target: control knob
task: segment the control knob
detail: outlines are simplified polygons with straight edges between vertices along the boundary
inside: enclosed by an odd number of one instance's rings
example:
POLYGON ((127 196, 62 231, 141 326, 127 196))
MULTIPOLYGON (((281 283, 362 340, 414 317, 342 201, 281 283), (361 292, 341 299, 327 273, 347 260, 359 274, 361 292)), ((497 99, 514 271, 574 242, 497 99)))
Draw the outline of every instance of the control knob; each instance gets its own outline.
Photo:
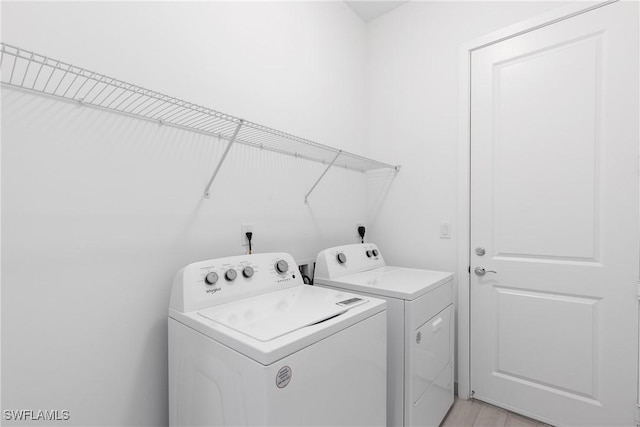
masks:
POLYGON ((243 269, 242 273, 245 278, 249 278, 253 276, 254 272, 254 270, 251 266, 247 266, 243 269))
POLYGON ((208 285, 213 285, 218 282, 218 277, 217 273, 213 272, 209 272, 205 277, 205 283, 208 285))
POLYGON ((373 249, 372 252, 375 257, 377 257, 379 255, 379 251, 377 249, 373 249))
POLYGON ((228 269, 225 274, 225 278, 227 281, 231 281, 235 280, 237 276, 237 272, 233 269, 228 269))
POLYGON ((372 252, 371 250, 367 250, 366 253, 367 257, 370 258, 372 257, 372 252))
POLYGON ((280 260, 276 262, 275 267, 276 271, 281 274, 283 274, 287 272, 289 267, 287 262, 284 260, 280 260))
POLYGON ((343 253, 338 253, 336 257, 338 263, 340 264, 344 264, 347 260, 347 258, 345 254, 343 253))

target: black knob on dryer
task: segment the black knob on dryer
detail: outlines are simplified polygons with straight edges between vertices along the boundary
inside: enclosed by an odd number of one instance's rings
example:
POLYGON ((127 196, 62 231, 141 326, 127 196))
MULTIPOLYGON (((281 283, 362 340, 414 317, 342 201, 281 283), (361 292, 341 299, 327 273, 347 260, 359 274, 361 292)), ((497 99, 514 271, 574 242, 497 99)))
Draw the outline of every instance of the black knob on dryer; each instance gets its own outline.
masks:
POLYGON ((337 261, 339 264, 343 264, 346 262, 347 258, 345 254, 343 253, 338 253, 336 257, 337 261))
POLYGON ((366 253, 367 257, 370 258, 372 257, 372 252, 371 250, 367 250, 366 253))
POLYGON ((276 262, 275 267, 276 271, 281 274, 282 274, 288 271, 288 263, 284 260, 280 260, 276 262))
POLYGON ((379 251, 375 249, 372 250, 373 255, 377 257, 379 255, 379 251))

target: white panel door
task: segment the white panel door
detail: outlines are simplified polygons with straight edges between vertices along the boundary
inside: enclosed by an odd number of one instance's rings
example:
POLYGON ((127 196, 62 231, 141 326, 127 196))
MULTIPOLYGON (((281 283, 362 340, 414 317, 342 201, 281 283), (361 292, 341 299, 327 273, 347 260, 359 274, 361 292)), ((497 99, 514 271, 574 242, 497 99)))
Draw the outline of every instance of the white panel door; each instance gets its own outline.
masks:
POLYGON ((558 425, 593 426, 634 425, 638 360, 638 310, 636 290, 639 254, 638 169, 638 2, 621 2, 608 5, 472 52, 471 60, 471 387, 474 397, 558 425), (483 275, 474 274, 478 266, 488 271, 483 275), (484 248, 485 255, 476 254, 476 248, 484 248))

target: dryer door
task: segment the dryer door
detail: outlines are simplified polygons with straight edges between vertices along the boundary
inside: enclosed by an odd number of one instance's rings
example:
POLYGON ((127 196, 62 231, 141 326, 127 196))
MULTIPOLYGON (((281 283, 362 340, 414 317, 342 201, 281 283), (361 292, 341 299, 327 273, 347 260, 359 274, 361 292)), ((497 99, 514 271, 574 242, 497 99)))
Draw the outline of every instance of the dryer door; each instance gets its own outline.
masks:
POLYGON ((411 344, 412 362, 412 392, 411 397, 413 405, 428 391, 436 379, 452 358, 451 345, 453 339, 451 335, 452 305, 449 305, 415 330, 411 344))

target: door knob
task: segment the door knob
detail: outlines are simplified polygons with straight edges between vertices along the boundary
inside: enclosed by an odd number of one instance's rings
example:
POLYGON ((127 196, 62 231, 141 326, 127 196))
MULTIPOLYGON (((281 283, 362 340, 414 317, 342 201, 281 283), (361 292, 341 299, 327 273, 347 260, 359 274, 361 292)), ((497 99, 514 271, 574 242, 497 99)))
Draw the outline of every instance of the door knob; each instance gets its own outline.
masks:
POLYGON ((497 272, 492 270, 486 270, 482 267, 476 267, 474 270, 475 274, 479 276, 483 276, 487 273, 496 273, 497 275, 497 272))

